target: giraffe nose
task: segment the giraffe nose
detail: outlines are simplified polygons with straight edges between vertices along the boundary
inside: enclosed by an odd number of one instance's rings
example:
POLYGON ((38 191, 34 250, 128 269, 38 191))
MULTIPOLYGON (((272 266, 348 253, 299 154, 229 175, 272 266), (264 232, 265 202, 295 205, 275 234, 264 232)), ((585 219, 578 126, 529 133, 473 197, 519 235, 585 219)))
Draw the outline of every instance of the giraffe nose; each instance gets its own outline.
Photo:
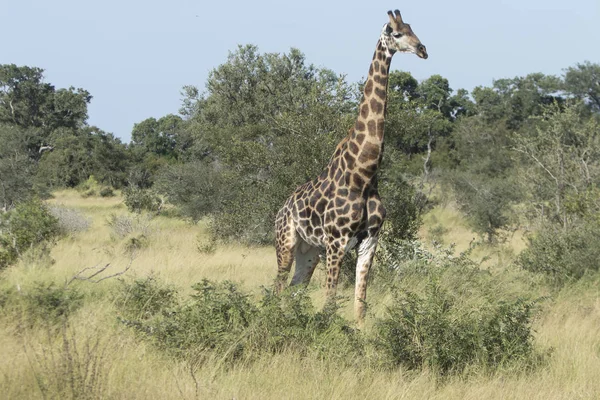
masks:
POLYGON ((417 54, 420 58, 427 59, 428 57, 428 56, 425 45, 419 44, 417 47, 417 54))

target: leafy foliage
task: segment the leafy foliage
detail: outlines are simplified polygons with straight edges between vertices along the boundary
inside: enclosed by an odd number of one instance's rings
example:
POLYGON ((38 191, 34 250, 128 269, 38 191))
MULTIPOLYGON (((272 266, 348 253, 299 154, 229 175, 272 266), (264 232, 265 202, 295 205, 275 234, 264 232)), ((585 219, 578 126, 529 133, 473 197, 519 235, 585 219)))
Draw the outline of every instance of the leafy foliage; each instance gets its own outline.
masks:
POLYGON ((588 222, 568 230, 548 224, 539 232, 529 239, 529 246, 519 255, 519 264, 528 271, 545 274, 554 284, 562 285, 570 281, 579 279, 589 273, 597 272, 600 268, 600 225, 596 222, 588 222))
POLYGON ((424 367, 432 369, 442 374, 459 373, 471 366, 493 369, 515 361, 529 363, 540 360, 533 347, 533 332, 531 326, 537 300, 520 293, 518 298, 511 290, 498 290, 495 276, 481 269, 464 253, 457 257, 452 256, 452 248, 435 253, 427 252, 418 245, 387 240, 383 245, 381 257, 382 269, 389 272, 384 276, 394 297, 394 301, 387 309, 386 315, 375 322, 375 347, 381 351, 387 363, 419 369, 424 367))
POLYGON ((194 292, 189 301, 179 303, 175 302, 175 293, 170 289, 163 287, 153 279, 143 281, 138 281, 124 288, 124 317, 123 322, 151 338, 156 345, 178 357, 191 358, 212 353, 232 362, 236 360, 250 360, 261 354, 268 353, 274 354, 290 348, 303 353, 314 351, 324 357, 342 357, 361 351, 360 339, 343 319, 335 315, 335 310, 315 312, 306 291, 289 292, 279 297, 269 290, 265 291, 258 305, 251 302, 249 295, 242 292, 231 282, 216 283, 205 280, 193 286, 194 292))
POLYGON ((58 221, 39 200, 32 200, 32 201, 21 203, 12 210, 8 212, 0 214, 0 269, 16 261, 19 256, 28 249, 32 247, 52 240, 60 234, 60 227, 58 221))

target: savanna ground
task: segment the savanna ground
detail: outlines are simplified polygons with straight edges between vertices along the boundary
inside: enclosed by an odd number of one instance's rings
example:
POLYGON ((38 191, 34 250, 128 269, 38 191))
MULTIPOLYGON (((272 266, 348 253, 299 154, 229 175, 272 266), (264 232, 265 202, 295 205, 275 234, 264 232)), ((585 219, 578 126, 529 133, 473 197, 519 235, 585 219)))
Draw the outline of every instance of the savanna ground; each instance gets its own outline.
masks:
MULTIPOLYGON (((317 357, 292 350, 263 355, 250 361, 227 365, 218 355, 210 355, 194 364, 162 352, 117 318, 122 303, 117 302, 119 288, 125 283, 151 276, 177 289, 180 297, 192 293, 191 285, 205 278, 215 281, 231 280, 257 298, 273 281, 276 265, 273 247, 251 248, 218 245, 211 250, 203 223, 192 225, 180 219, 166 216, 132 218, 138 224, 132 231, 120 236, 115 234, 115 226, 107 223, 113 215, 129 215, 120 198, 81 197, 75 190, 57 192, 48 203, 78 210, 91 221, 90 229, 61 238, 48 254, 25 254, 18 263, 4 270, 0 276, 0 287, 12 296, 25 296, 41 284, 61 287, 85 267, 111 265, 96 278, 129 269, 122 275, 96 283, 76 280, 68 284, 83 297, 83 303, 69 318, 69 322, 52 326, 30 323, 13 310, 3 309, 0 318, 0 397, 8 399, 83 397, 125 399, 190 399, 194 398, 239 399, 325 398, 416 399, 600 399, 600 279, 591 276, 559 289, 533 284, 542 299, 533 324, 534 347, 544 360, 531 369, 509 364, 490 370, 474 368, 442 377, 431 369, 379 368, 375 365, 344 364, 333 358, 317 357)), ((524 280, 535 282, 535 278, 508 266, 525 244, 519 232, 497 247, 479 246, 470 256, 478 260, 486 259, 482 267, 498 274, 497 291, 506 291, 503 285, 512 285, 523 291, 529 290, 524 280)), ((432 237, 446 243, 455 242, 457 251, 467 250, 475 235, 462 224, 462 218, 449 206, 439 206, 425 216, 421 237, 429 242, 432 237)), ((390 293, 372 284, 369 291, 370 320, 385 313, 390 293)), ((321 263, 308 290, 316 308, 323 307, 324 270, 321 263)), ((346 300, 337 312, 349 321, 352 317, 352 303, 346 300)), ((344 287, 341 296, 351 299, 352 287, 344 287)), ((89 276, 95 270, 87 270, 82 275, 89 276)), ((374 328, 368 323, 366 332, 374 328)))

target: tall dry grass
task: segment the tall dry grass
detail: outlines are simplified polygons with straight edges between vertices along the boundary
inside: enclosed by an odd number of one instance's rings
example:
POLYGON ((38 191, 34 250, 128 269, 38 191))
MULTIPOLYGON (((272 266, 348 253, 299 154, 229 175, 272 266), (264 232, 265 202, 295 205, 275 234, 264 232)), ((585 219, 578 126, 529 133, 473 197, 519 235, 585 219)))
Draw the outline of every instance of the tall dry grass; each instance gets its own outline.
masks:
MULTIPOLYGON (((175 360, 164 355, 115 320, 115 301, 111 294, 120 279, 142 278, 152 275, 184 291, 203 278, 218 280, 231 279, 258 296, 261 286, 270 286, 275 272, 275 259, 273 248, 245 248, 233 246, 217 246, 213 254, 198 252, 198 241, 205 237, 205 227, 159 216, 151 220, 142 243, 136 248, 131 268, 123 276, 96 283, 78 281, 70 283, 87 296, 85 303, 69 320, 68 325, 60 325, 51 335, 44 324, 27 329, 13 311, 0 313, 0 399, 77 398, 145 399, 343 399, 596 399, 600 397, 600 280, 591 278, 564 290, 547 302, 535 325, 536 346, 550 355, 542 367, 529 371, 500 370, 494 373, 473 372, 442 379, 433 373, 340 366, 331 361, 299 356, 292 352, 262 357, 255 362, 226 367, 217 359, 210 359, 200 366, 175 360)), ((105 273, 121 272, 131 260, 131 235, 116 239, 107 222, 111 214, 129 216, 118 198, 81 198, 75 191, 62 191, 50 202, 79 210, 91 219, 91 228, 60 241, 51 251, 52 262, 47 260, 22 262, 3 271, 0 276, 0 288, 11 289, 14 296, 25 295, 38 282, 54 282, 61 286, 84 267, 111 265, 105 273)), ((436 223, 449 224, 445 239, 465 242, 470 234, 451 210, 437 210, 436 223)), ((374 315, 381 313, 387 297, 374 288, 369 293, 374 315)), ((320 287, 325 279, 320 269, 311 285, 320 287)), ((316 307, 323 303, 322 290, 314 290, 314 300, 316 307)), ((349 301, 340 312, 351 318, 351 305, 349 301)), ((351 289, 344 289, 341 296, 351 297, 351 289)))

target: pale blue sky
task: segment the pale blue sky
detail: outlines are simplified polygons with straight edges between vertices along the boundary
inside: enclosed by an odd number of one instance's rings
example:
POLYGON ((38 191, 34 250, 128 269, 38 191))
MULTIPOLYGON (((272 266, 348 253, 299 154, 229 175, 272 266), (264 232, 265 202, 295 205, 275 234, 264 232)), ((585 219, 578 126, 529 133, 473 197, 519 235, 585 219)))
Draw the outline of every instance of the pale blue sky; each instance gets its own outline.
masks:
POLYGON ((396 55, 391 68, 410 71, 419 81, 437 73, 448 78, 453 89, 490 85, 494 79, 538 72, 561 75, 563 69, 585 60, 600 63, 600 0, 476 0, 394 1, 368 0, 282 2, 265 0, 244 1, 132 0, 83 1, 79 0, 2 0, 0 63, 13 63, 44 68, 47 81, 58 87, 76 86, 87 89, 94 97, 89 108, 89 122, 128 141, 133 124, 147 118, 176 113, 180 105, 180 90, 183 85, 192 84, 203 88, 209 71, 225 61, 227 54, 239 44, 256 44, 262 52, 287 52, 291 46, 299 48, 310 63, 329 68, 355 82, 365 77, 381 27, 387 20, 386 10, 398 8, 428 49, 430 59, 422 60, 413 55, 396 55))

